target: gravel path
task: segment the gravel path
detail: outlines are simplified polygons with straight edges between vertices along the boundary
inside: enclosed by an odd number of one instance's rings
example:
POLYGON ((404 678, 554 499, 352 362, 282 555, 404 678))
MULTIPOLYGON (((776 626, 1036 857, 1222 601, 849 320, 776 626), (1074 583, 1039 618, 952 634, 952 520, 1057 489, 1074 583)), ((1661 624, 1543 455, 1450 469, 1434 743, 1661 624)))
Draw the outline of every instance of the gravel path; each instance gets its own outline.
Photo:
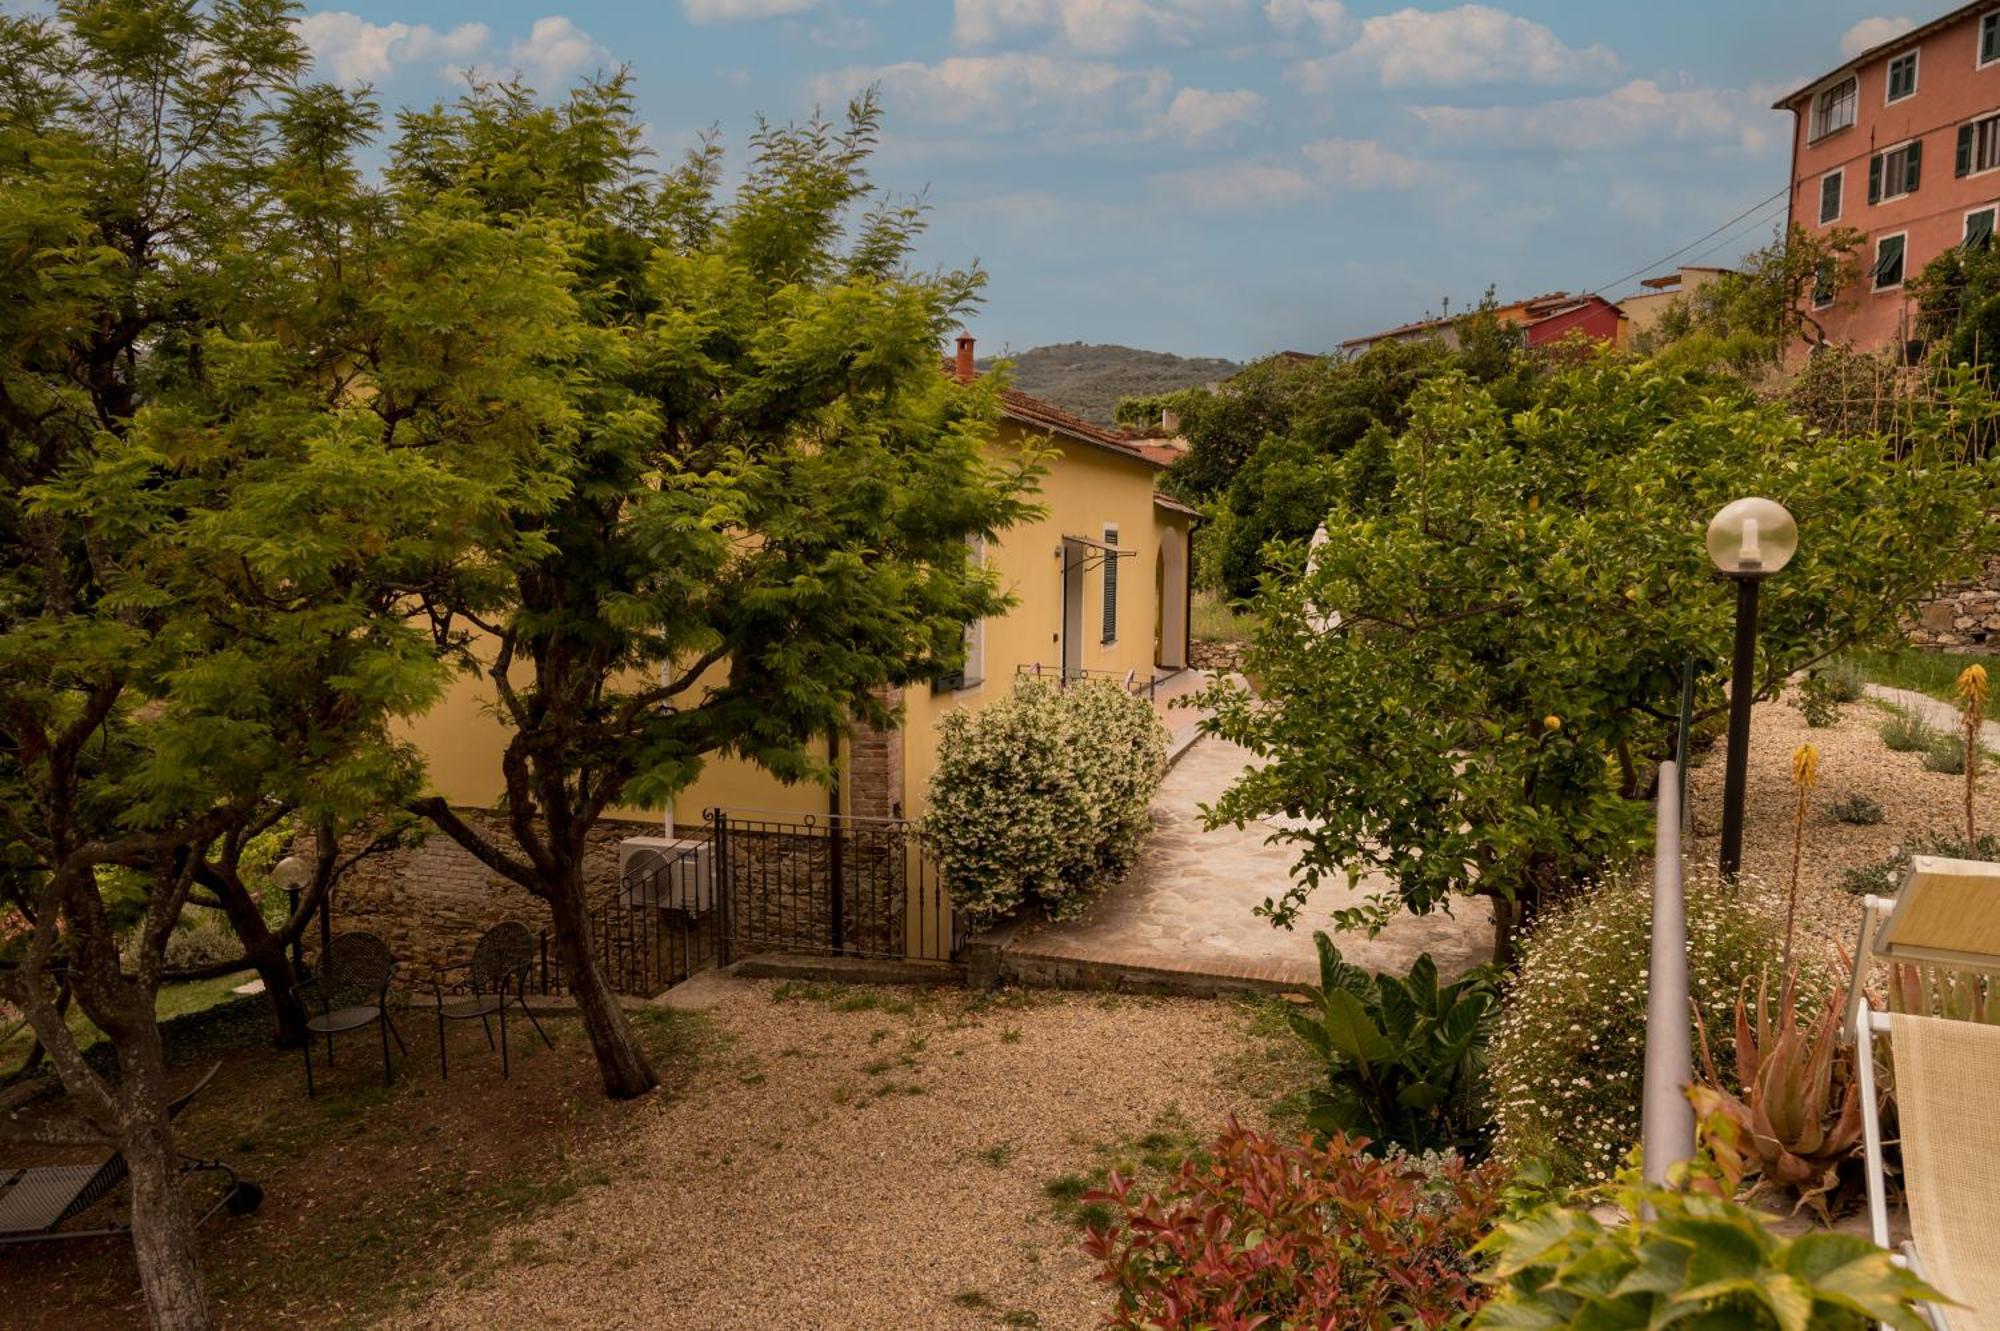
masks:
POLYGON ((645 1106, 595 1186, 535 1222, 500 1234, 480 1269, 391 1325, 414 1328, 701 1328, 705 1331, 883 1331, 890 1328, 981 1329, 1005 1326, 1081 1331, 1098 1323, 1105 1301, 1071 1227, 1053 1218, 1043 1184, 1098 1163, 1097 1145, 1131 1141, 1168 1117, 1205 1137, 1233 1113, 1254 1124, 1273 1089, 1271 1047, 1250 1031, 1250 1010, 1230 1002, 1035 994, 981 1008, 969 994, 938 990, 907 1011, 913 990, 813 988, 805 999, 770 982, 738 982, 711 1014, 720 1048, 682 1098, 645 1106))

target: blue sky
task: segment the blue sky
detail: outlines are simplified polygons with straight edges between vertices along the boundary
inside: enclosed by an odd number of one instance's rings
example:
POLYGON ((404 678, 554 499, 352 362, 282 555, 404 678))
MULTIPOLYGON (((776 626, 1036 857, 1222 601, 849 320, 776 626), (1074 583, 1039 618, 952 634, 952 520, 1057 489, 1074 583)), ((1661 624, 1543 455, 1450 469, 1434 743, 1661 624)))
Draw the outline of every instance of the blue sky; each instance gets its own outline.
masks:
MULTIPOLYGON (((991 275, 987 303, 972 321, 983 352, 1080 339, 1242 359, 1282 348, 1327 350, 1344 338, 1475 300, 1490 282, 1504 295, 1598 288, 1667 254, 1785 187, 1790 116, 1768 109, 1774 96, 1943 7, 1883 8, 1883 0, 1575 0, 1418 7, 1326 0, 587 0, 345 0, 341 8, 307 8, 299 22, 327 77, 373 84, 386 108, 448 97, 462 68, 518 69, 545 91, 621 61, 632 68, 653 147, 674 156, 712 124, 738 160, 756 114, 791 120, 878 83, 888 114, 874 181, 898 192, 925 191, 933 209, 924 263, 982 262, 991 275)), ((1770 238, 1780 201, 1693 249, 1682 261, 1725 263, 1770 238)))

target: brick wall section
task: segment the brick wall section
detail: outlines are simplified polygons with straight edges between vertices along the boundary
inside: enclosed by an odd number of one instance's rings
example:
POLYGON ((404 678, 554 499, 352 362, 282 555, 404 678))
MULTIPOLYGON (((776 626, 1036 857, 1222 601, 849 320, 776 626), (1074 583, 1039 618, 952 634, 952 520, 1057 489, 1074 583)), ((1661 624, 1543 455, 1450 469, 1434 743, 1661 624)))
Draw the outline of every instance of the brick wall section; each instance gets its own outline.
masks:
MULTIPOLYGON (((900 729, 880 730, 864 725, 858 727, 850 742, 847 776, 849 814, 871 817, 902 817, 904 799, 903 734, 900 729)), ((883 688, 875 695, 889 708, 900 702, 900 690, 883 688)))
MULTIPOLYGON (((331 917, 334 933, 363 929, 381 936, 399 962, 399 986, 427 986, 433 967, 464 964, 481 934, 497 923, 516 919, 538 935, 549 925, 549 909, 539 898, 488 869, 450 838, 435 832, 416 845, 365 860, 348 871, 333 891, 331 917)), ((659 824, 604 821, 591 832, 585 880, 592 894, 610 889, 617 879, 618 841, 633 835, 658 835, 659 824)), ((512 844, 499 819, 489 813, 461 810, 461 816, 505 847, 512 844)), ((318 929, 308 929, 306 941, 309 963, 318 946, 318 929)))
POLYGON ((1925 604, 1908 630, 1909 640, 1918 645, 1961 651, 1980 650, 2000 642, 2000 558, 1989 559, 1980 578, 1945 585, 1925 604))

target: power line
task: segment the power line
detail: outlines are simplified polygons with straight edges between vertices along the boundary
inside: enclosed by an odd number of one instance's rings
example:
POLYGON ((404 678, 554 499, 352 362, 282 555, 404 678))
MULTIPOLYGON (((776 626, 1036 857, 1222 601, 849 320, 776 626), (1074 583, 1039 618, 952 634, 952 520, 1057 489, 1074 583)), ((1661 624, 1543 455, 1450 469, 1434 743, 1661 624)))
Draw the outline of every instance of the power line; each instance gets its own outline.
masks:
POLYGON ((1591 289, 1587 294, 1596 295, 1606 289, 1616 287, 1630 279, 1657 269, 1679 257, 1779 199, 1789 195, 1793 185, 1789 182, 1784 187, 1740 212, 1723 223, 1669 254, 1591 289))
POLYGON ((1767 208, 1765 212, 1752 219, 1749 223, 1688 259, 1686 263, 1693 264, 1761 226, 1767 225, 1771 218, 1777 215, 1776 210, 1767 208))

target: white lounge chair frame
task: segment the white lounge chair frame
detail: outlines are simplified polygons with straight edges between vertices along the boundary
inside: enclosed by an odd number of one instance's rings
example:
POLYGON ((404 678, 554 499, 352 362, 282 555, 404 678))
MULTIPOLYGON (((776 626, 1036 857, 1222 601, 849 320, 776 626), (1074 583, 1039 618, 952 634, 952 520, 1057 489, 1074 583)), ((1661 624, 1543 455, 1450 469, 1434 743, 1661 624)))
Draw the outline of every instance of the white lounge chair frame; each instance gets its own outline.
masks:
MULTIPOLYGON (((2000 977, 2000 949, 1965 950, 1909 941, 1908 934, 1965 936, 1937 928, 1941 917, 1962 916, 1966 901, 1942 903, 1929 900, 1935 890, 1926 885, 1940 880, 1962 885, 1966 878, 1991 879, 1993 900, 2000 904, 2000 865, 1923 856, 1914 857, 1896 898, 1865 896, 1859 943, 1855 950, 1843 1038, 1857 1043, 1856 1068, 1862 1102, 1867 1193, 1871 1238, 1881 1247, 1890 1248, 1878 1089, 1874 1061, 1874 1039, 1890 1034, 1890 1014, 1873 1008, 1864 987, 1872 961, 1946 967, 2000 977)), ((1914 1241, 1904 1244, 1896 1259, 1921 1278, 1926 1274, 1914 1241)), ((1937 1331, 1951 1331, 1952 1323, 1946 1309, 1926 1304, 1922 1313, 1937 1331)))

